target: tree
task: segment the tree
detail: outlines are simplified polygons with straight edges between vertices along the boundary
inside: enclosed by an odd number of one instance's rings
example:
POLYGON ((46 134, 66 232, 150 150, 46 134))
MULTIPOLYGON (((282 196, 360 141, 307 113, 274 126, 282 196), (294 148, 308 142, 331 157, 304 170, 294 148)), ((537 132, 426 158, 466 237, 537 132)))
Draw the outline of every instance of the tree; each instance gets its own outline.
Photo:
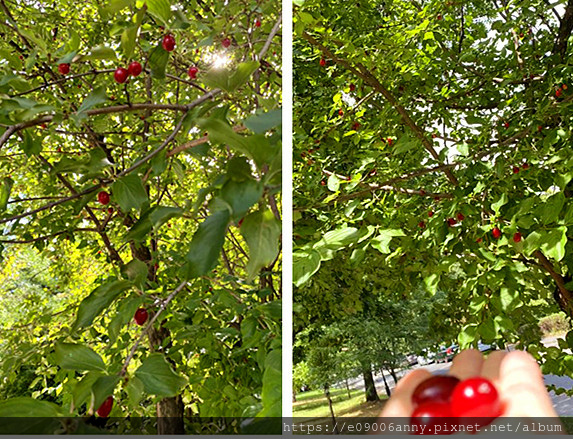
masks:
MULTIPOLYGON (((251 1, 230 3, 219 1, 183 2, 135 0, 81 3, 11 2, 0 0, 2 31, 0 77, 0 223, 2 227, 0 250, 18 246, 37 249, 56 275, 74 257, 93 263, 92 271, 75 273, 74 284, 62 281, 62 300, 49 315, 29 313, 10 323, 25 329, 3 336, 3 380, 13 380, 21 368, 33 366, 40 381, 53 380, 55 385, 27 399, 0 402, 0 415, 51 416, 83 416, 93 414, 108 396, 115 398, 111 416, 158 417, 158 434, 185 433, 184 416, 280 416, 281 345, 280 340, 280 185, 281 181, 280 12, 276 2, 251 1), (141 327, 132 320, 137 309, 144 320, 141 327), (56 404, 45 402, 46 395, 61 395, 56 404)), ((22 289, 22 301, 31 297, 22 289)))
MULTIPOLYGON (((294 277, 300 310, 307 310, 307 300, 336 254, 346 251, 349 276, 343 282, 364 284, 376 276, 380 288, 374 292, 391 296, 418 294, 421 287, 431 295, 441 291, 449 300, 432 308, 431 321, 450 321, 452 326, 439 325, 446 332, 455 331, 462 347, 493 341, 516 342, 542 362, 545 373, 570 374, 566 350, 573 342, 572 333, 559 342, 560 349, 545 349, 528 325, 549 308, 573 315, 572 164, 570 155, 571 89, 568 41, 573 27, 573 0, 555 7, 539 1, 448 1, 329 3, 310 1, 298 2, 295 14, 294 188, 294 277), (374 253, 376 266, 368 272, 374 253)), ((353 301, 357 288, 351 288, 338 302, 353 301)), ((308 319, 308 311, 302 311, 297 319, 308 319)))

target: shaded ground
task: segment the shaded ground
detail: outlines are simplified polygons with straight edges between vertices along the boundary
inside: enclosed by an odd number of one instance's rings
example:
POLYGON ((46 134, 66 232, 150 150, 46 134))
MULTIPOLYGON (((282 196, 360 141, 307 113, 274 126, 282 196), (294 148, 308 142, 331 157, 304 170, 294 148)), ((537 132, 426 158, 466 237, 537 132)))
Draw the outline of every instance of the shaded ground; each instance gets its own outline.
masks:
MULTIPOLYGON (((358 389, 351 389, 349 399, 347 389, 331 389, 331 396, 335 416, 346 417, 374 417, 378 416, 384 404, 384 401, 372 402, 365 402, 365 391, 358 389)), ((299 418, 314 418, 331 417, 327 400, 322 390, 314 390, 314 391, 304 392, 297 395, 297 402, 293 402, 293 416, 299 418)))

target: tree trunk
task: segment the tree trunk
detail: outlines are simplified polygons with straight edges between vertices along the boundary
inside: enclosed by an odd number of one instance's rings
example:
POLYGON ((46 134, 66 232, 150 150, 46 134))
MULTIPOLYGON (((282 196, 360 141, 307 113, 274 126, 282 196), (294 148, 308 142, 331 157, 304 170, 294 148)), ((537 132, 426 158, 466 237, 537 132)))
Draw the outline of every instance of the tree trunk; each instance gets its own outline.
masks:
POLYGON ((348 382, 348 380, 346 377, 345 382, 347 390, 348 398, 349 399, 351 399, 351 395, 348 382))
POLYGON ((375 384, 370 364, 368 367, 363 367, 363 375, 365 386, 366 397, 366 401, 370 402, 379 400, 379 398, 376 391, 375 384))
POLYGON ((295 402, 297 402, 296 397, 296 393, 293 388, 292 395, 292 400, 293 404, 295 402))
POLYGON ((158 435, 176 435, 185 434, 183 416, 184 408, 182 400, 180 395, 176 396, 177 397, 164 398, 157 403, 157 407, 158 435))
POLYGON ((328 385, 324 385, 324 392, 328 402, 332 420, 334 428, 334 434, 339 434, 335 414, 333 408, 332 400, 331 399, 328 385))
POLYGON ((389 370, 392 377, 393 377, 395 384, 396 385, 398 381, 397 375, 393 367, 392 366, 389 370))
POLYGON ((388 397, 392 396, 391 395, 391 391, 389 386, 385 377, 384 371, 381 367, 380 371, 382 375, 385 387, 386 392, 388 397))

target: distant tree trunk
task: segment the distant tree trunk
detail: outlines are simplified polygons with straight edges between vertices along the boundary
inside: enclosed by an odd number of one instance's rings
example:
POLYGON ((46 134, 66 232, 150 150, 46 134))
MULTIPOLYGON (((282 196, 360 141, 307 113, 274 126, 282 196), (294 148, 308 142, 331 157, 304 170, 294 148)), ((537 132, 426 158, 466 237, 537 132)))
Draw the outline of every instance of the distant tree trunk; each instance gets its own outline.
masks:
POLYGON ((389 398, 391 395, 391 391, 389 386, 385 377, 384 371, 381 367, 380 371, 382 375, 385 387, 386 392, 389 398))
POLYGON ((395 384, 397 384, 398 380, 397 375, 393 367, 392 366, 389 370, 392 377, 393 377, 395 384))
POLYGON ((347 389, 348 399, 351 399, 351 395, 348 382, 348 378, 346 378, 345 381, 346 387, 347 389))
POLYGON ((293 388, 292 395, 292 402, 296 402, 296 393, 294 389, 293 388))
POLYGON ((363 364, 363 375, 365 386, 366 397, 366 401, 370 402, 379 400, 379 398, 376 391, 375 384, 372 372, 371 366, 369 365, 365 368, 363 364))
POLYGON ((329 388, 328 384, 324 384, 324 392, 328 402, 332 420, 334 428, 334 434, 339 434, 335 415, 332 402, 330 395, 329 388))

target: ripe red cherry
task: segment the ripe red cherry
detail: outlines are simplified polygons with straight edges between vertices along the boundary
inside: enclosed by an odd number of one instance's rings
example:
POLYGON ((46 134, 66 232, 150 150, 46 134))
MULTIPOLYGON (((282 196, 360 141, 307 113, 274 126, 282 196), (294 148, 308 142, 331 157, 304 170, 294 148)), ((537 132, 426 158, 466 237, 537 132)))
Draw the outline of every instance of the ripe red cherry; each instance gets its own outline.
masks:
POLYGON ((443 18, 441 14, 438 14, 437 16, 437 20, 442 20, 442 18, 443 18))
POLYGON ((513 241, 517 243, 518 243, 522 240, 522 236, 520 232, 516 232, 513 236, 513 241))
POLYGON ((321 58, 319 62, 319 63, 321 67, 325 67, 326 65, 326 60, 323 58, 321 58))
POLYGON ((261 22, 258 18, 255 22, 255 27, 259 28, 260 26, 261 28, 261 22))
POLYGON ((458 221, 463 221, 465 218, 465 216, 461 213, 457 213, 457 217, 458 221))
POLYGON ((562 93, 562 91, 563 90, 559 89, 555 92, 556 97, 560 97, 562 93))
POLYGON ((527 163, 523 163, 522 165, 522 169, 526 170, 529 169, 529 164, 527 163))
POLYGON ((504 125, 505 128, 509 128, 509 123, 507 122, 505 122, 504 125))
POLYGON ((113 396, 110 396, 106 398, 106 399, 100 406, 97 410, 96 412, 99 416, 103 418, 107 418, 109 415, 112 409, 113 405, 113 396))
POLYGON ((223 39, 221 43, 224 48, 227 48, 231 46, 231 40, 228 38, 224 38, 226 39, 223 39))
POLYGON ((444 402, 426 402, 415 409, 410 419, 410 423, 413 427, 417 427, 414 434, 434 434, 434 430, 436 425, 444 426, 444 419, 440 418, 452 418, 452 414, 449 403, 444 402))
POLYGON ((519 169, 520 171, 519 167, 515 166, 513 166, 512 170, 514 174, 515 174, 519 173, 519 169))
POLYGON ((110 196, 107 192, 103 191, 102 191, 98 193, 98 200, 100 204, 105 205, 109 204, 110 200, 110 196))
POLYGON ((115 70, 114 75, 114 80, 118 83, 125 83, 129 77, 129 73, 127 69, 120 67, 115 70))
POLYGON ((417 405, 420 405, 429 402, 448 402, 451 395, 454 389, 459 382, 459 379, 453 376, 443 375, 437 375, 429 378, 418 385, 412 395, 412 402, 417 405))
POLYGON ((492 230, 492 234, 495 239, 499 239, 500 238, 502 234, 501 230, 497 227, 496 227, 492 230))
POLYGON ((58 69, 59 73, 63 75, 67 75, 70 71, 70 64, 68 63, 63 63, 58 65, 58 69))
POLYGON ((197 75, 199 71, 199 69, 195 66, 190 66, 188 70, 188 74, 191 79, 196 79, 197 75))
POLYGON ((422 229, 423 229, 427 226, 426 225, 424 221, 420 221, 418 224, 418 226, 422 229))
POLYGON ((352 126, 352 129, 355 131, 359 129, 361 125, 359 124, 361 123, 355 122, 354 122, 352 126))
POLYGON ((434 214, 434 212, 433 211, 429 211, 428 213, 428 217, 432 217, 434 214))
MULTIPOLYGON (((450 401, 453 416, 458 417, 474 418, 478 417, 489 422, 501 414, 501 405, 498 393, 493 384, 488 380, 482 377, 475 377, 460 382, 453 390, 450 401)), ((488 425, 483 423, 480 425, 488 425)))
POLYGON ((449 226, 454 226, 457 222, 457 220, 453 218, 448 218, 447 221, 449 226))
POLYGON ((323 186, 327 185, 326 184, 326 181, 325 180, 321 180, 320 184, 323 186))
POLYGON ((168 34, 163 37, 162 43, 162 47, 167 51, 170 52, 174 50, 176 43, 175 44, 175 39, 172 35, 168 34))
POLYGON ((387 138, 387 142, 389 146, 392 146, 393 140, 392 138, 387 138))
POLYGON ((128 67, 128 74, 135 77, 142 73, 142 67, 140 63, 136 61, 134 61, 130 63, 128 67))
POLYGON ((482 242, 482 238, 477 238, 476 242, 479 243, 481 243, 482 242))
POLYGON ((356 85, 354 84, 350 84, 349 88, 351 92, 355 91, 356 87, 356 85))
POLYGON ((134 319, 137 324, 141 326, 146 322, 148 318, 148 314, 147 310, 143 308, 138 308, 134 315, 134 319))
POLYGON ((340 116, 343 116, 344 114, 343 110, 341 108, 338 112, 339 117, 340 116))

